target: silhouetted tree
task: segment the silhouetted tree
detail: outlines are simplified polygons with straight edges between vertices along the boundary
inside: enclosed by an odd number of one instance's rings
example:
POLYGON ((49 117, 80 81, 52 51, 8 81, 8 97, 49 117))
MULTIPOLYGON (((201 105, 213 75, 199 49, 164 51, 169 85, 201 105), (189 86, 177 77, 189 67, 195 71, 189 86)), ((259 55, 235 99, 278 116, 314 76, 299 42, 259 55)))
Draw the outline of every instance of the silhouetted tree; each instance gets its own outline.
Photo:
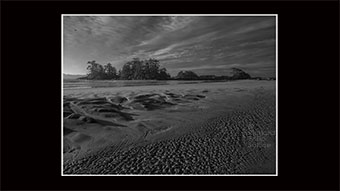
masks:
POLYGON ((238 68, 231 68, 232 72, 231 70, 231 75, 232 73, 231 79, 235 80, 240 79, 250 79, 251 77, 251 76, 242 70, 238 68))
POLYGON ((118 70, 117 79, 121 79, 121 73, 122 73, 121 69, 118 70))
POLYGON ((121 73, 120 79, 127 80, 131 80, 132 78, 133 73, 132 66, 132 62, 130 62, 132 61, 128 62, 125 64, 123 66, 121 73))
POLYGON ((149 78, 152 79, 157 79, 157 78, 159 74, 159 66, 160 68, 159 62, 158 60, 150 58, 150 59, 145 62, 149 63, 149 67, 147 72, 149 73, 149 78))
POLYGON ((142 61, 138 58, 134 58, 132 61, 132 72, 131 70, 132 75, 132 79, 137 80, 139 80, 144 79, 143 68, 143 61, 142 61))
MULTIPOLYGON (((132 60, 127 62, 123 66, 119 71, 109 63, 103 66, 99 64, 94 61, 88 61, 88 65, 87 68, 88 72, 86 77, 80 79, 99 80, 107 79, 109 80, 113 79, 132 80, 168 80, 172 78, 167 72, 166 68, 160 68, 160 61, 152 58, 144 60, 137 58, 133 58, 132 60)), ((191 71, 180 71, 174 79, 185 80, 229 80, 248 79, 252 79, 250 75, 238 68, 231 68, 231 72, 232 76, 219 76, 209 75, 199 76, 195 73, 191 71)))
POLYGON ((114 67, 109 63, 105 65, 104 64, 105 79, 117 79, 117 71, 115 67, 114 67))
POLYGON ((95 62, 97 61, 90 61, 86 64, 88 64, 87 69, 88 70, 87 79, 101 79, 105 77, 105 75, 103 66, 97 63, 95 62))
POLYGON ((195 73, 191 71, 181 71, 177 74, 176 79, 183 80, 195 80, 199 79, 198 75, 195 73))
POLYGON ((146 60, 141 60, 138 58, 133 58, 133 60, 128 62, 124 64, 120 74, 120 79, 127 80, 140 80, 159 79, 161 80, 170 79, 170 75, 167 73, 165 68, 160 69, 160 64, 159 60, 151 58, 146 60))
POLYGON ((159 73, 157 79, 160 80, 167 80, 171 78, 170 74, 167 73, 166 68, 161 68, 159 71, 159 73))

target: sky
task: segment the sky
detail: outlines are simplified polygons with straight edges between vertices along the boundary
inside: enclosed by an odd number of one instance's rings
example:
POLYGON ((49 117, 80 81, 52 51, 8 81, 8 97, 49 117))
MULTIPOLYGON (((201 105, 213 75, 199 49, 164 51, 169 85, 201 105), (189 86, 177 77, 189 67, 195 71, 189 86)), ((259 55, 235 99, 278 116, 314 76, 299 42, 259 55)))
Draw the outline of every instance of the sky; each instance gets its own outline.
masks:
POLYGON ((142 59, 153 58, 160 60, 161 67, 165 67, 172 76, 183 70, 191 70, 200 75, 229 75, 232 67, 240 68, 252 76, 275 77, 275 45, 276 41, 275 22, 275 17, 267 16, 64 16, 63 21, 63 73, 70 74, 86 74, 87 62, 94 60, 102 65, 110 63, 118 69, 122 68, 123 64, 137 57, 142 59))

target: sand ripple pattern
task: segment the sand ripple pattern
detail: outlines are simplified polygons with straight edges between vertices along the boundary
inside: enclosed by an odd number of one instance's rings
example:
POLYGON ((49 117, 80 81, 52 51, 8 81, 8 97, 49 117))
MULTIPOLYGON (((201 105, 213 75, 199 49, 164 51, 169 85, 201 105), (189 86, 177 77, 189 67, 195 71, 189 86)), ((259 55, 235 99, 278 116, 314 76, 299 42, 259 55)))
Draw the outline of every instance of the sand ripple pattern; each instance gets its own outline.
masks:
POLYGON ((213 119, 204 124, 199 128, 194 129, 185 134, 170 139, 137 145, 133 145, 126 143, 119 145, 109 146, 97 152, 75 161, 64 164, 64 174, 239 174, 256 173, 275 174, 275 96, 271 95, 267 95, 263 92, 259 92, 255 97, 253 104, 246 108, 213 119))
POLYGON ((93 98, 81 99, 66 97, 64 97, 63 112, 64 116, 64 120, 73 119, 79 119, 84 122, 95 123, 106 125, 121 126, 125 125, 113 122, 118 120, 129 121, 134 119, 133 117, 135 114, 124 112, 121 110, 144 110, 149 111, 166 108, 183 103, 186 103, 199 100, 207 97, 203 95, 188 94, 184 95, 180 95, 168 92, 163 93, 143 94, 134 96, 130 99, 125 97, 118 96, 112 97, 105 97, 93 98))

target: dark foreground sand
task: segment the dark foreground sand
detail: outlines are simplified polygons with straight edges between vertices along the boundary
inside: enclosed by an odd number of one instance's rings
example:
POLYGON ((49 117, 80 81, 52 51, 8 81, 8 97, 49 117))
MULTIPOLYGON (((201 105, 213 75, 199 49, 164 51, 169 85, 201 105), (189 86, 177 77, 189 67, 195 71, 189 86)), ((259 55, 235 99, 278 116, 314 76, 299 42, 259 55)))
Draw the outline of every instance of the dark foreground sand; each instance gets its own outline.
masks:
POLYGON ((68 174, 275 174, 276 141, 275 120, 275 81, 240 81, 236 82, 228 82, 197 84, 189 84, 173 86, 145 87, 112 89, 108 88, 92 90, 77 90, 64 92, 64 121, 63 154, 64 158, 63 173, 68 174))

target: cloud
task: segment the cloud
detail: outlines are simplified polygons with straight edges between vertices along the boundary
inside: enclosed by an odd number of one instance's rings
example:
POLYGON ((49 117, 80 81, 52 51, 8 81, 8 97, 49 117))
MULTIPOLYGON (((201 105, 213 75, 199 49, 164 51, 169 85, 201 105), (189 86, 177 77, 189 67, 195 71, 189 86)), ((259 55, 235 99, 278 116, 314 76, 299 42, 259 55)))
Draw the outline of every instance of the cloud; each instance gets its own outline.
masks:
POLYGON ((165 22, 163 25, 163 28, 166 30, 164 31, 170 32, 185 28, 187 26, 191 23, 197 18, 193 17, 177 16, 170 16, 172 17, 168 17, 169 22, 165 22))
POLYGON ((264 40, 257 41, 251 42, 247 42, 237 45, 240 47, 252 46, 257 45, 271 45, 275 44, 275 39, 266 39, 264 40))
MULTIPOLYGON (((94 60, 105 63, 110 62, 118 67, 134 57, 146 58, 151 57, 159 59, 169 72, 175 72, 179 69, 195 70, 215 74, 221 73, 226 70, 231 66, 235 66, 244 67, 254 71, 257 68, 265 74, 273 71, 268 69, 264 71, 263 66, 271 68, 275 70, 275 17, 185 17, 181 16, 167 17, 157 17, 101 16, 99 17, 64 17, 64 54, 66 58, 65 65, 80 65, 76 67, 64 67, 74 70, 85 67, 86 60, 94 60), (249 63, 257 63, 256 66, 249 63)), ((64 71, 67 73, 81 73, 78 71, 64 71)))
POLYGON ((157 56, 168 53, 173 49, 179 45, 176 44, 172 44, 174 45, 171 45, 165 48, 155 51, 151 56, 157 56))
POLYGON ((258 22, 255 23, 257 24, 250 25, 246 25, 237 29, 232 33, 234 34, 241 34, 250 32, 266 28, 271 27, 275 25, 275 20, 273 19, 265 19, 265 20, 258 22))

